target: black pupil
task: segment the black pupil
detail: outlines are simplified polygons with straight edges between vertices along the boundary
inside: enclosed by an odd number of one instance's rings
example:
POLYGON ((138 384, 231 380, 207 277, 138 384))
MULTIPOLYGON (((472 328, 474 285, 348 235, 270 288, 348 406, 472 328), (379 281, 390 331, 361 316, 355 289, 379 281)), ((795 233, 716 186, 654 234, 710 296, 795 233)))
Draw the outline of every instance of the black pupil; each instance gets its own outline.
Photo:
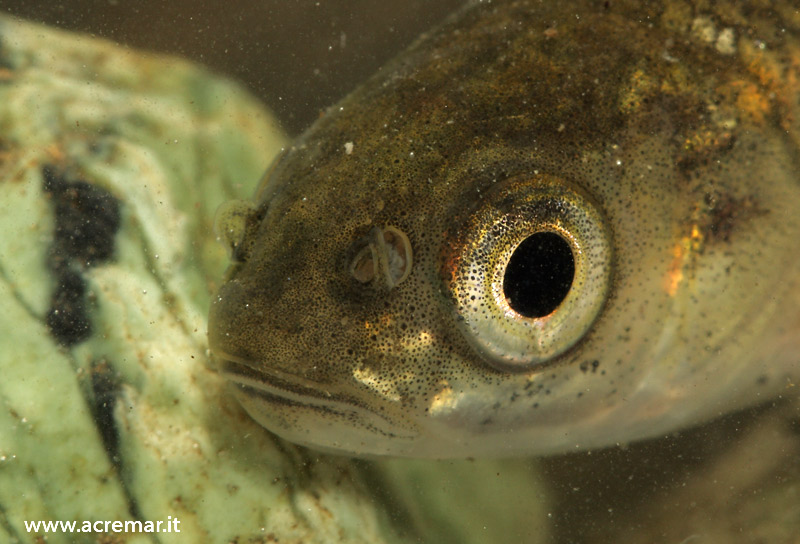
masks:
POLYGON ((527 237, 514 251, 507 266, 503 280, 503 290, 509 304, 517 313, 530 318, 541 317, 549 314, 558 307, 567 295, 573 281, 575 269, 573 255, 569 244, 558 234, 550 232, 540 232, 527 237))

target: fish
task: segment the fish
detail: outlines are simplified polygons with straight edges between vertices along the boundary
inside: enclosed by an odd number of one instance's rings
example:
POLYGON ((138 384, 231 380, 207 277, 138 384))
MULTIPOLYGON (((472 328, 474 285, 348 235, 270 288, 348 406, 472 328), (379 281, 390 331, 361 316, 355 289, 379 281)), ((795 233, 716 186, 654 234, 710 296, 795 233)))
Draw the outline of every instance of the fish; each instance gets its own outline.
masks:
POLYGON ((667 435, 736 410, 796 394, 800 351, 800 17, 789 2, 667 2, 497 0, 469 3, 329 109, 271 164, 251 200, 225 203, 217 214, 217 234, 230 253, 230 263, 209 311, 209 348, 241 405, 262 426, 291 442, 340 455, 437 458, 539 456, 609 447, 667 435))

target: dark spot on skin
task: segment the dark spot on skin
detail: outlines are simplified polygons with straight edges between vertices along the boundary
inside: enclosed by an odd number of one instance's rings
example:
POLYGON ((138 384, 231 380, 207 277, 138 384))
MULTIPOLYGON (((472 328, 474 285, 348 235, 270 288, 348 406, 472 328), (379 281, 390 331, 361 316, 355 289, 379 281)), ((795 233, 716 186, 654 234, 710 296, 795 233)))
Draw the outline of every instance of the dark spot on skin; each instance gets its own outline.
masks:
POLYGON ((800 418, 792 418, 788 423, 790 431, 797 435, 800 435, 800 418))
POLYGON ((119 448, 119 435, 114 416, 114 410, 119 395, 120 385, 118 377, 106 360, 92 362, 90 374, 91 378, 92 399, 90 407, 106 451, 113 464, 118 468, 120 463, 119 448))
POLYGON ((751 218, 764 215, 769 212, 759 206, 757 201, 752 196, 747 196, 737 199, 730 195, 719 195, 705 194, 704 202, 708 208, 706 212, 706 222, 702 225, 704 234, 709 242, 728 242, 734 229, 751 218))
POLYGON ((584 373, 588 372, 589 368, 591 367, 592 374, 596 372, 600 364, 599 360, 595 360, 591 361, 583 361, 579 366, 580 370, 584 373))
MULTIPOLYGON (((675 160, 677 166, 683 180, 688 181, 699 169, 708 167, 716 159, 720 158, 733 149, 737 139, 731 133, 723 132, 714 132, 714 137, 701 144, 689 144, 687 148, 681 149, 680 154, 675 160)), ((685 110, 688 117, 685 120, 685 124, 689 129, 685 136, 688 141, 693 140, 693 135, 703 132, 709 128, 694 126, 698 119, 702 117, 703 105, 695 102, 685 110)))
POLYGON ((74 181, 63 172, 56 172, 54 167, 46 165, 42 169, 43 189, 54 207, 54 229, 53 240, 48 253, 47 266, 56 279, 46 322, 51 334, 59 344, 69 347, 86 340, 91 335, 91 325, 88 314, 85 279, 82 274, 86 269, 110 260, 114 251, 114 239, 120 224, 119 202, 107 191, 83 181, 74 181))

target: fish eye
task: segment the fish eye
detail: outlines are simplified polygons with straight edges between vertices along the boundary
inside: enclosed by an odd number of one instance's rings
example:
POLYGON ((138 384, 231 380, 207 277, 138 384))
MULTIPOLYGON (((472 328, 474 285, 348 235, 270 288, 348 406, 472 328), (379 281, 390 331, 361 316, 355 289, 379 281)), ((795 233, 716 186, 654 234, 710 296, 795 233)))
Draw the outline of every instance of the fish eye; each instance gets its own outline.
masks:
POLYGON ((605 303, 610 286, 612 245, 606 222, 598 207, 586 193, 569 183, 553 176, 537 175, 513 178, 492 189, 457 229, 456 240, 446 249, 445 270, 449 291, 461 331, 470 343, 491 366, 506 371, 521 371, 547 364, 581 340, 590 329, 605 303))
POLYGON ((505 269, 502 288, 510 307, 524 318, 540 318, 552 313, 566 297, 573 282, 575 269, 572 249, 566 240, 554 232, 537 232, 524 239, 512 253, 505 269))

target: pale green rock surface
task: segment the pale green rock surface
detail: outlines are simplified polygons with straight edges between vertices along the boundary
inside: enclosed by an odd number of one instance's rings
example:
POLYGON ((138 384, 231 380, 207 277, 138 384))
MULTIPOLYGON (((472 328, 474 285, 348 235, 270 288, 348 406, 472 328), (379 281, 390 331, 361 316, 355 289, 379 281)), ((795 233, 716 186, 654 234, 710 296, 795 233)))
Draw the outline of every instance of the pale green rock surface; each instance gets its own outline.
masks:
POLYGON ((544 497, 533 462, 373 462, 323 456, 278 440, 245 416, 209 360, 206 338, 206 314, 211 294, 225 267, 225 254, 212 235, 213 210, 224 200, 247 197, 284 138, 264 109, 237 86, 180 60, 139 53, 98 40, 2 17, 0 24, 0 291, 3 302, 0 323, 0 542, 100 542, 159 543, 498 542, 513 534, 528 542, 542 542, 547 528, 544 497), (87 315, 93 331, 87 339, 60 346, 45 323, 58 282, 47 264, 54 238, 56 195, 45 190, 45 169, 63 181, 88 183, 119 202, 120 222, 112 259, 70 264, 85 281, 87 315), (180 534, 27 532, 25 521, 167 521, 169 515, 180 520, 180 534))

